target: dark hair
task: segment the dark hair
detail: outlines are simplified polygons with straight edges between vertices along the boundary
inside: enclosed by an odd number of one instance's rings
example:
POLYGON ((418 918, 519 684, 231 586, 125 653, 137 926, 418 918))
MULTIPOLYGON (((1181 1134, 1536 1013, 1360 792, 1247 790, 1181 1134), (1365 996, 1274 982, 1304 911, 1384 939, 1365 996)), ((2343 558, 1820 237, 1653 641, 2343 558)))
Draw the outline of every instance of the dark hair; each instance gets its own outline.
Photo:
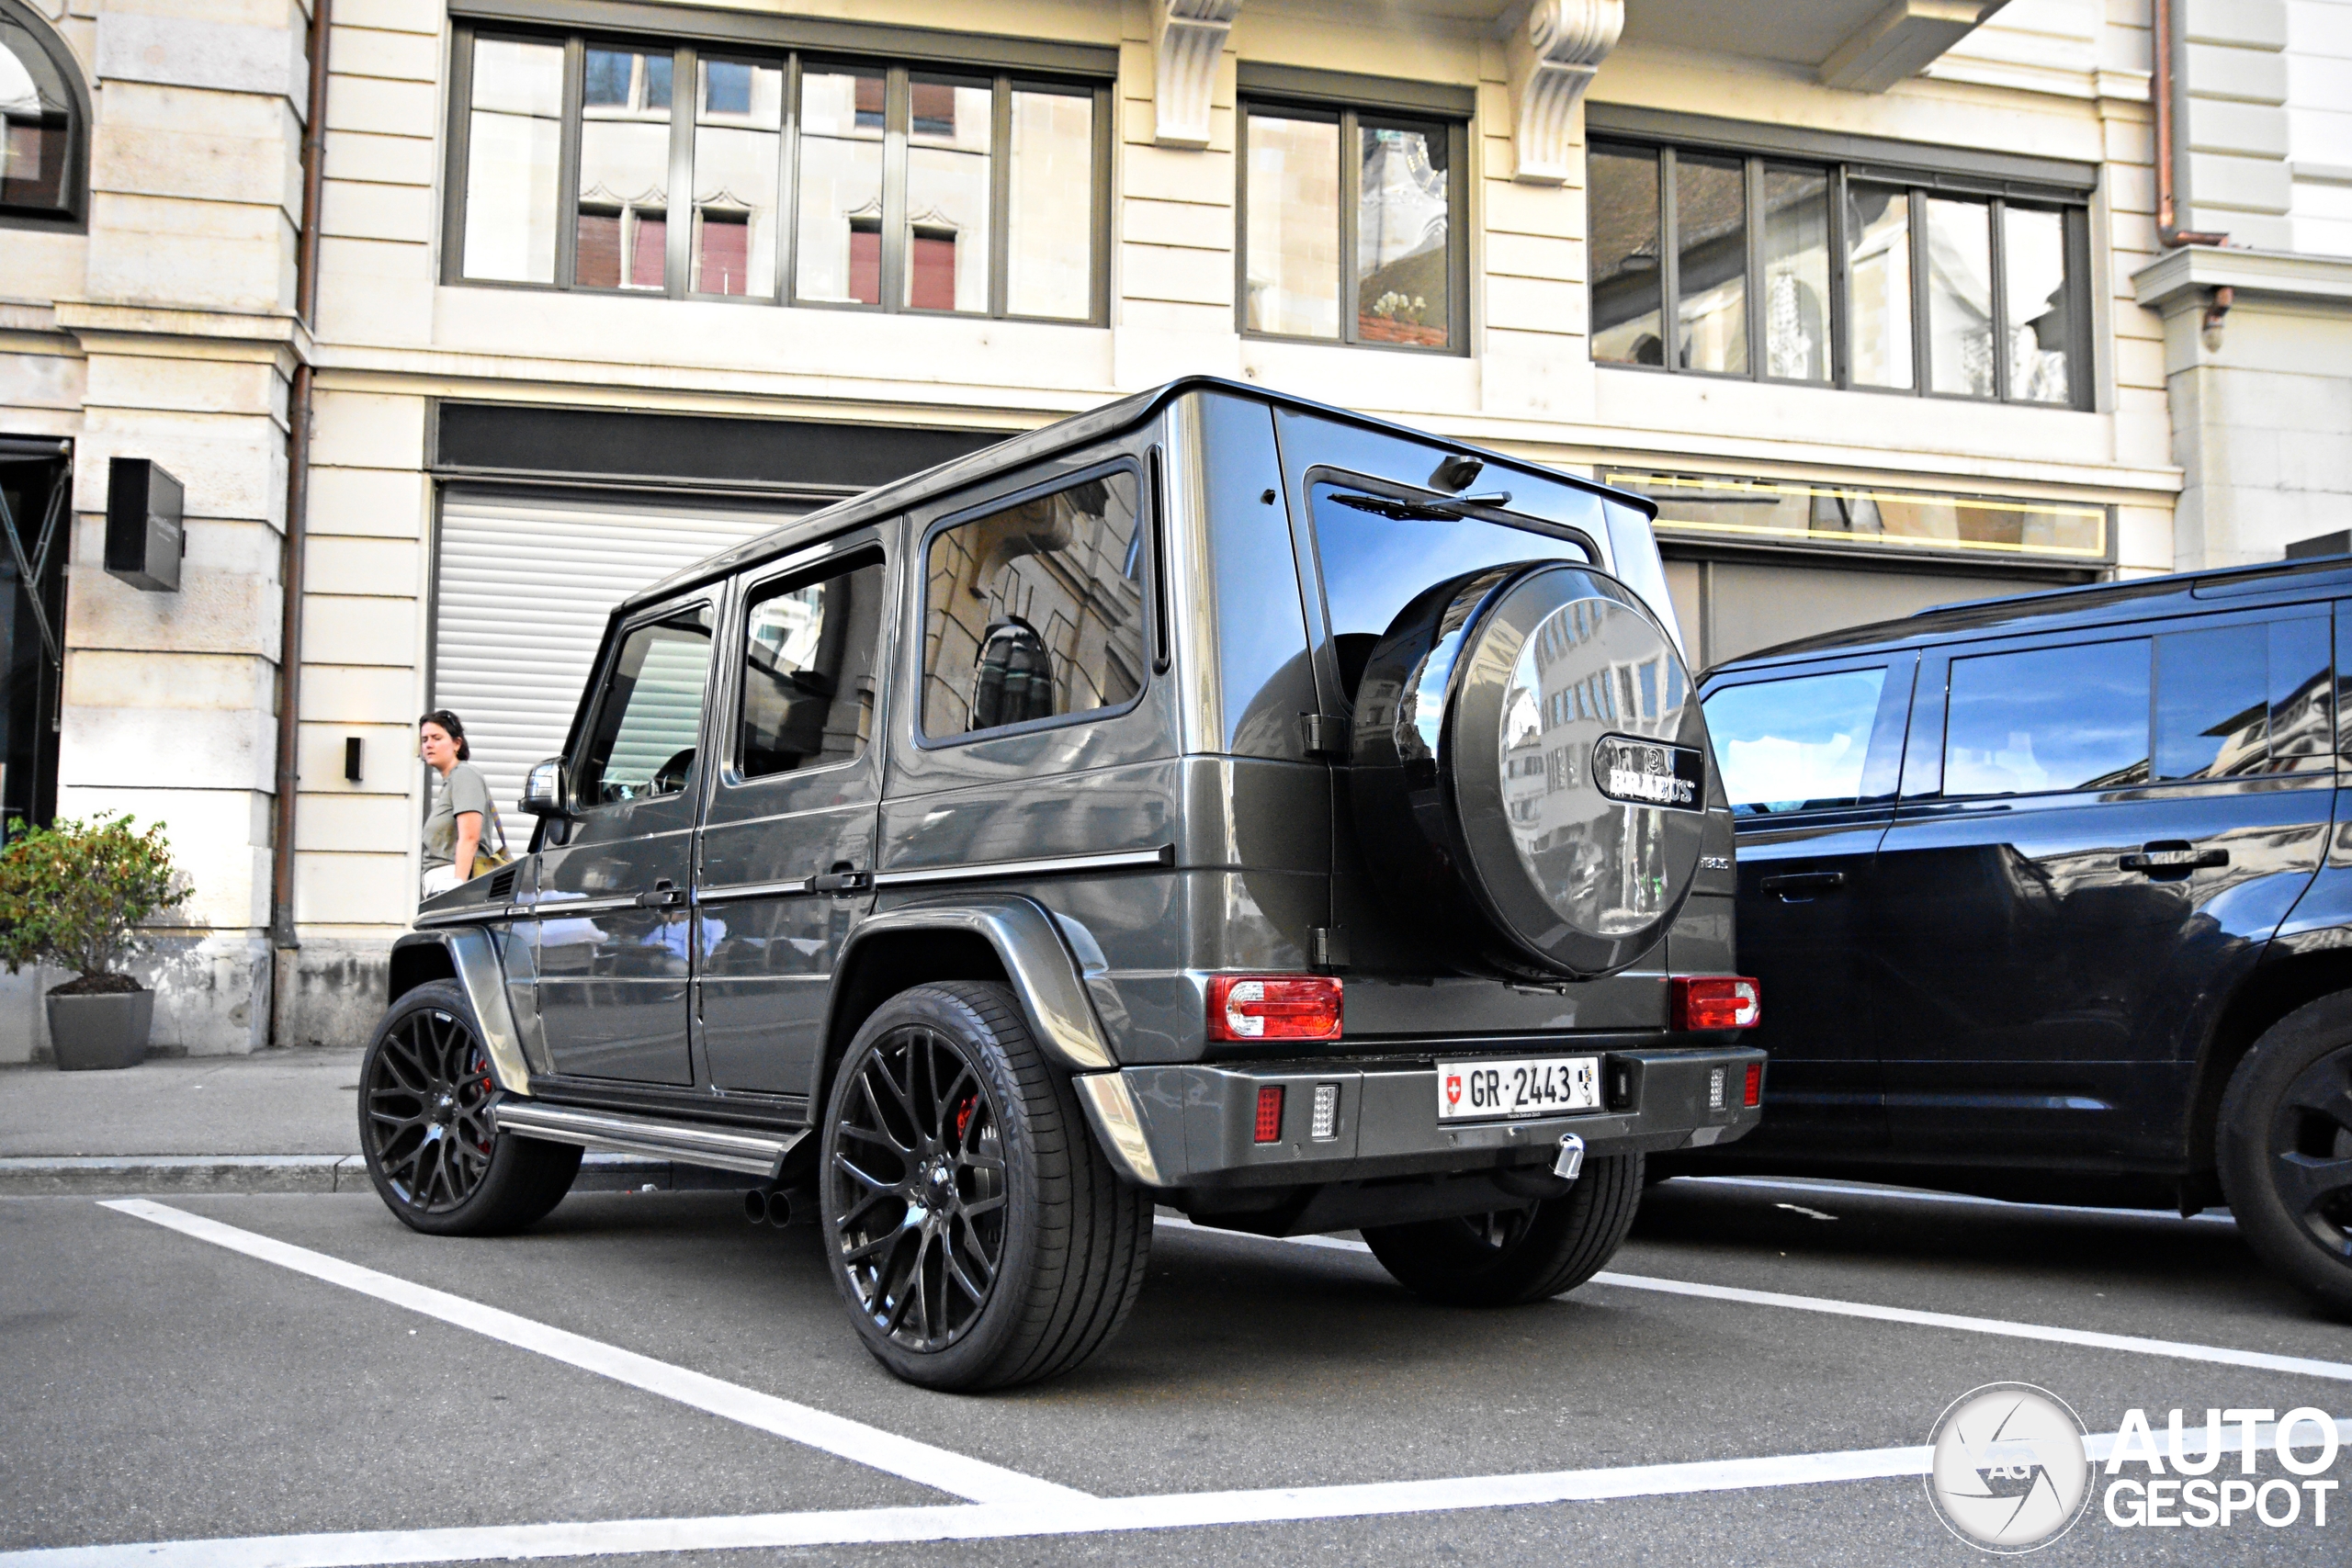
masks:
POLYGON ((458 761, 469 761, 470 751, 462 723, 454 712, 445 709, 436 709, 424 713, 418 722, 420 729, 427 722, 440 727, 457 744, 458 761))

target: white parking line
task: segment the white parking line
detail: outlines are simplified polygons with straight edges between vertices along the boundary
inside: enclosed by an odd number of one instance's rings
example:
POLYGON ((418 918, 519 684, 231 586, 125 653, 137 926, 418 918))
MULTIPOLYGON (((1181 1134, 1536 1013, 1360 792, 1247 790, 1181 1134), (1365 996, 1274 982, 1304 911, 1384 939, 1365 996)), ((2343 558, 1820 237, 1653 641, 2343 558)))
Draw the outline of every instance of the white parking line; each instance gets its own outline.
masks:
MULTIPOLYGON (((1914 1309, 1604 1271, 1592 1276, 1594 1284, 1705 1299, 2204 1362, 2352 1382, 2352 1363, 1914 1309)), ((1196 1225, 1181 1217, 1160 1214, 1155 1222, 1159 1226, 1249 1240, 1266 1240, 1369 1253, 1363 1243, 1326 1236, 1272 1238, 1196 1225)))
MULTIPOLYGON (((1923 1446, 1523 1474, 1393 1483, 1136 1496, 1068 1504, 954 1506, 148 1542, 0 1553, 0 1568, 388 1568, 396 1564, 1089 1534, 1398 1516, 1920 1477, 1928 1472, 1932 1450, 1923 1446)), ((2249 1435, 2258 1450, 2271 1443, 2274 1428, 2266 1423, 2252 1433, 2225 1432, 2223 1454, 2238 1454, 2249 1435)), ((2097 1463, 2112 1450, 2114 1433, 2087 1438, 2086 1453, 2097 1463)), ((2182 1446, 2187 1455, 2204 1452, 2203 1431, 2191 1429, 2182 1446)), ((2352 1419, 2336 1422, 2339 1441, 2352 1440, 2352 1419)))
POLYGON ((997 1504, 1095 1503, 1084 1493, 596 1341, 486 1305, 150 1201, 123 1198, 101 1205, 193 1237, 410 1310, 701 1410, 975 1502, 997 1504))

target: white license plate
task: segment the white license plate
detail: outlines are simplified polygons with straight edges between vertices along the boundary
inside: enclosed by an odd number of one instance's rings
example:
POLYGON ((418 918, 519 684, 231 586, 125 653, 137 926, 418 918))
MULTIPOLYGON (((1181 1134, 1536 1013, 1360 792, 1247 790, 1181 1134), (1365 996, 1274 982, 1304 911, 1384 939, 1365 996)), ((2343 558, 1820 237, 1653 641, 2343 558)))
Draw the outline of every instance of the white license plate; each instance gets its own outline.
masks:
POLYGON ((1600 1109, 1599 1057, 1578 1057, 1441 1062, 1438 1066, 1438 1118, 1441 1122, 1559 1114, 1600 1109))

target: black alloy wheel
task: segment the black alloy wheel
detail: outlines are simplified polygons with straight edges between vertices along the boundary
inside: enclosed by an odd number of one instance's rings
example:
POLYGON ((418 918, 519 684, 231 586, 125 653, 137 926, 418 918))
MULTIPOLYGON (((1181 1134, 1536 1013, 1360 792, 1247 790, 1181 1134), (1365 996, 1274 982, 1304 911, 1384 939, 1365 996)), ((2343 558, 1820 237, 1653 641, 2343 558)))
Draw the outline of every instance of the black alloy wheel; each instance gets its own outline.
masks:
POLYGON ((396 1199, 430 1215, 453 1212, 472 1196, 488 1171, 495 1134, 490 1112, 496 1091, 487 1051, 471 1029, 452 1011, 433 1008, 409 1011, 386 1032, 372 1072, 363 1082, 364 1114, 377 1163, 396 1199))
POLYGON ((918 985, 890 998, 866 1019, 844 1052, 827 1095, 820 1154, 820 1224, 831 1269, 863 1343, 896 1376, 928 1388, 970 1392, 1032 1382, 1069 1371, 1108 1342, 1132 1307, 1148 1263, 1152 1195, 1123 1182, 1097 1144, 1066 1070, 1047 1062, 1007 986, 969 980, 918 985))
POLYGON ((2260 1038, 2233 1074, 2219 1116, 2217 1163, 2225 1195, 2247 1243, 2265 1261, 2338 1313, 2352 1315, 2352 994, 2322 998, 2290 1014, 2260 1038))
POLYGON ((910 1023, 890 1032, 864 1055, 852 1079, 829 1167, 829 1212, 837 1215, 842 1260, 859 1310, 894 1343, 918 1354, 941 1351, 968 1333, 986 1306, 1001 1269, 1005 1242, 1006 1174, 1001 1118, 973 1065, 933 1028, 910 1023))
POLYGON ((1631 1155, 1586 1159, 1581 1175, 1565 1194, 1517 1207, 1455 1218, 1363 1228, 1361 1234, 1378 1261, 1400 1284, 1426 1299, 1446 1305, 1488 1307, 1522 1304, 1554 1297, 1584 1282, 1606 1264, 1629 1231, 1643 1190, 1644 1157, 1631 1155))
POLYGON ((361 1144, 372 1181, 388 1207, 411 1227, 433 1234, 482 1235, 521 1228, 548 1213, 570 1189, 582 1151, 497 1132, 492 1111, 500 1095, 486 1046, 463 989, 454 982, 439 980, 398 998, 375 1033, 361 1065, 358 1110, 361 1144))

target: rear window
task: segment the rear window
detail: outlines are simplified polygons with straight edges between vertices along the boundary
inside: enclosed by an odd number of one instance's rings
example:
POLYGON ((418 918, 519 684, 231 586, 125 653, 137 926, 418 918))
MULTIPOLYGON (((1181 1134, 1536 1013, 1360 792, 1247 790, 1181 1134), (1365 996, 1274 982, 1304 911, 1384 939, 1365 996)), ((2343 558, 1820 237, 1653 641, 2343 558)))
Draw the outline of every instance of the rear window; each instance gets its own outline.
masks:
POLYGON ((1439 502, 1406 501, 1342 483, 1320 482, 1310 489, 1314 536, 1329 626, 1345 689, 1352 694, 1374 646, 1410 600, 1441 582, 1492 567, 1526 561, 1558 560, 1592 564, 1593 552, 1566 530, 1550 531, 1534 523, 1520 525, 1460 514, 1439 502))
POLYGON ((1869 746, 1886 676, 1883 667, 1833 672, 1720 688, 1704 700, 1703 707, 1726 795, 1736 816, 1754 816, 1852 806, 1860 801, 1869 746))

